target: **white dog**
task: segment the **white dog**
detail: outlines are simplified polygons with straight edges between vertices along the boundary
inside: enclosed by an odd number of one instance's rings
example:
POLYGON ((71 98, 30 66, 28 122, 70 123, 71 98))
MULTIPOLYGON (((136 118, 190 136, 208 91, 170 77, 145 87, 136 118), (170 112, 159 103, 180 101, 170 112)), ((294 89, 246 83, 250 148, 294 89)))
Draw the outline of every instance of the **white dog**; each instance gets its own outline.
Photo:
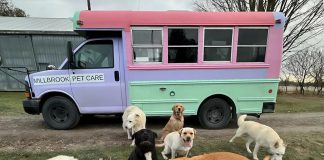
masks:
POLYGON ((75 158, 70 156, 60 155, 59 156, 53 157, 47 160, 79 160, 75 158))
POLYGON ((196 134, 196 130, 192 128, 187 127, 183 128, 179 131, 172 132, 165 136, 164 143, 155 145, 158 147, 160 147, 164 146, 164 150, 161 153, 164 159, 168 159, 168 157, 166 155, 171 153, 171 159, 174 159, 176 155, 176 152, 179 151, 185 152, 186 154, 185 156, 187 157, 189 152, 193 145, 193 140, 196 134))
POLYGON ((282 160, 282 158, 285 153, 286 146, 283 142, 283 141, 275 131, 271 128, 265 125, 252 121, 245 121, 247 115, 243 115, 239 117, 238 122, 237 122, 239 127, 237 130, 235 135, 231 138, 230 142, 233 142, 234 139, 238 137, 242 137, 242 138, 246 139, 246 148, 249 153, 252 153, 249 147, 249 146, 252 142, 256 142, 253 152, 253 156, 254 160, 258 160, 257 153, 260 147, 264 147, 269 149, 267 150, 272 154, 271 159, 272 160, 282 160))
MULTIPOLYGON (((132 139, 132 135, 136 132, 142 129, 145 129, 146 121, 146 117, 144 112, 139 108, 135 106, 128 106, 124 112, 122 118, 123 122, 122 126, 125 132, 126 130, 128 137, 128 139, 132 139)), ((134 140, 132 144, 133 146, 134 144, 134 140)))

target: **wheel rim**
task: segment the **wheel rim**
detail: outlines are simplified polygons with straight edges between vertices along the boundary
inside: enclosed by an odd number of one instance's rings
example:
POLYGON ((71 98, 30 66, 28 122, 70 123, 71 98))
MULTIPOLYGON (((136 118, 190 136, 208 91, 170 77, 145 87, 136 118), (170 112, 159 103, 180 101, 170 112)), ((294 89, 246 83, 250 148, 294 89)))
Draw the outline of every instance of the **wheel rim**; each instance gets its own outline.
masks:
POLYGON ((224 111, 222 109, 218 108, 214 108, 207 111, 207 120, 211 123, 216 124, 220 122, 221 122, 224 117, 224 111))
POLYGON ((58 123, 64 123, 66 120, 67 122, 67 120, 69 116, 68 111, 65 107, 61 106, 56 106, 52 107, 50 111, 50 115, 51 119, 58 123))

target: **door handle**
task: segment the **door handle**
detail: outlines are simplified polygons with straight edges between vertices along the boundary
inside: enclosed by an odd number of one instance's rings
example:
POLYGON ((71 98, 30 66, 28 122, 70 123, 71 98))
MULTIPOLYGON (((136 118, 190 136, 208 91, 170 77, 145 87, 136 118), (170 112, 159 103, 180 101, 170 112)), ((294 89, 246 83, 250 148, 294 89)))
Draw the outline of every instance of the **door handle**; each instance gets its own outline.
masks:
POLYGON ((119 81, 120 77, 119 79, 119 71, 114 71, 114 75, 115 81, 119 81))

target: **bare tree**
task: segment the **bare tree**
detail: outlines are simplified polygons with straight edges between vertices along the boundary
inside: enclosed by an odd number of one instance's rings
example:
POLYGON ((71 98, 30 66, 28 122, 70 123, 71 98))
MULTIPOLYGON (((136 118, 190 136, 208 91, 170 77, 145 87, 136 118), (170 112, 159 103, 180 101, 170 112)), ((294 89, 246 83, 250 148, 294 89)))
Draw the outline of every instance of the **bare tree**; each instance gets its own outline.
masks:
POLYGON ((300 94, 303 94, 304 96, 304 89, 306 82, 309 78, 310 76, 310 72, 313 67, 317 62, 318 64, 318 59, 315 58, 315 56, 313 56, 314 53, 308 50, 302 50, 290 56, 285 63, 285 67, 290 74, 293 75, 296 80, 298 85, 300 88, 300 94))
POLYGON ((281 69, 280 80, 282 84, 285 88, 285 94, 289 93, 288 92, 288 87, 290 83, 290 79, 291 75, 289 74, 289 70, 288 72, 285 68, 283 68, 281 69))
POLYGON ((284 13, 287 19, 284 28, 285 34, 283 48, 284 46, 282 61, 286 61, 290 54, 290 53, 294 53, 300 50, 304 50, 317 44, 319 42, 311 42, 311 39, 317 36, 324 31, 324 11, 323 0, 197 0, 194 2, 194 6, 197 11, 247 11, 251 12, 258 11, 276 11, 284 13))
POLYGON ((314 94, 316 91, 316 95, 320 95, 322 92, 324 85, 323 79, 324 73, 324 56, 322 51, 320 50, 313 52, 312 56, 317 60, 317 64, 316 62, 312 67, 310 73, 311 78, 312 76, 314 88, 314 94))
POLYGON ((10 1, 6 0, 0 0, 0 16, 4 16, 17 17, 27 17, 28 15, 21 9, 14 6, 10 1))

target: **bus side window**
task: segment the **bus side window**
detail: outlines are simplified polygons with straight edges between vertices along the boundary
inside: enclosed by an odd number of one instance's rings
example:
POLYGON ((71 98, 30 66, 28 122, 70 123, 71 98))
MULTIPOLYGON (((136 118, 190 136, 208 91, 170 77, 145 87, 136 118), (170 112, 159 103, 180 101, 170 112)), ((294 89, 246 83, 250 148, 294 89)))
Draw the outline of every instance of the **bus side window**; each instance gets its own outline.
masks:
POLYGON ((171 63, 197 63, 198 51, 198 28, 169 28, 168 31, 168 62, 171 63))
POLYGON ((205 28, 204 33, 204 62, 229 62, 231 61, 232 53, 232 36, 233 28, 205 28))
POLYGON ((148 27, 150 28, 144 27, 136 27, 132 28, 132 38, 133 58, 133 62, 136 63, 161 63, 162 61, 162 32, 162 28, 156 27, 148 27))

